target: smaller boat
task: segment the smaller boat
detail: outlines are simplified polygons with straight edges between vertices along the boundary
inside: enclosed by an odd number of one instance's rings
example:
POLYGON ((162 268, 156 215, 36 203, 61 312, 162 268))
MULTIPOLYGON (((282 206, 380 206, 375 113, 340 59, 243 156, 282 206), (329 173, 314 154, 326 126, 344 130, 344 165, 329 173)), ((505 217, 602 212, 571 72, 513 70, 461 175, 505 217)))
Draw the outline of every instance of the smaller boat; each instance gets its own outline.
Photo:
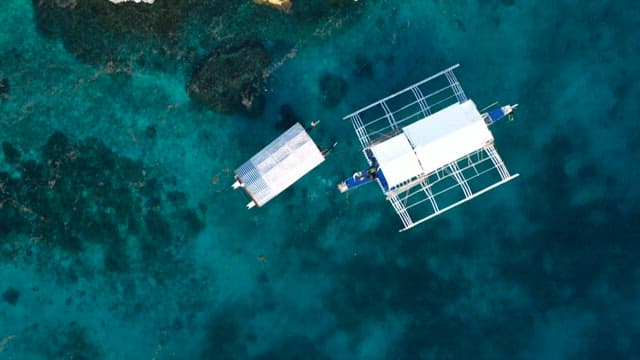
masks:
POLYGON ((323 162, 326 156, 336 144, 324 150, 319 148, 310 136, 308 132, 320 122, 315 121, 306 129, 298 122, 266 146, 249 160, 235 170, 235 181, 232 186, 233 189, 243 188, 251 200, 247 205, 248 210, 256 206, 261 207, 323 162))

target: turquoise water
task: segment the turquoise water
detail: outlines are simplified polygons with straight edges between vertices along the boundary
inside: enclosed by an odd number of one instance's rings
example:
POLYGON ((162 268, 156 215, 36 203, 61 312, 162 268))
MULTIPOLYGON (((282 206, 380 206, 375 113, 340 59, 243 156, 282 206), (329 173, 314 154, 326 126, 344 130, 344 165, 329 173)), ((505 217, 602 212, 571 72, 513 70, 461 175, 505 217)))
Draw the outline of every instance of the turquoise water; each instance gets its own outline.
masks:
POLYGON ((640 9, 631 2, 523 1, 377 1, 339 2, 294 0, 292 14, 242 1, 197 3, 192 11, 176 8, 144 36, 133 30, 101 34, 95 22, 72 22, 59 14, 37 26, 37 3, 52 3, 57 12, 69 1, 0 1, 0 107, 0 141, 5 142, 1 158, 0 268, 0 359, 428 359, 507 358, 511 359, 640 358, 640 307, 638 149, 640 9), (498 150, 511 170, 522 175, 519 179, 408 232, 398 233, 401 223, 375 186, 345 195, 337 192, 334 184, 365 164, 350 124, 341 121, 343 115, 457 62, 462 65, 457 74, 468 96, 480 104, 516 102, 521 104, 515 121, 496 125, 493 130, 498 150), (233 170, 277 135, 294 114, 303 121, 322 120, 314 136, 320 144, 340 143, 325 163, 265 207, 246 211, 244 195, 230 190, 233 170), (270 76, 264 81, 265 109, 260 115, 220 114, 192 102, 185 87, 196 63, 223 42, 244 37, 259 39, 271 55, 270 76), (319 84, 326 73, 346 80, 346 92, 328 106, 319 84))

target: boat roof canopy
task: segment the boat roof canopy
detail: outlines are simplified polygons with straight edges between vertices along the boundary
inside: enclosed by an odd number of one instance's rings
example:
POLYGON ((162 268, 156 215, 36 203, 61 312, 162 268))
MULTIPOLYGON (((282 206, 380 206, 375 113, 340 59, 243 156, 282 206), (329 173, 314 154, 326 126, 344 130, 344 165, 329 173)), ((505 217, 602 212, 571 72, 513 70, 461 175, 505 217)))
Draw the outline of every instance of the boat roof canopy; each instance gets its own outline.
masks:
POLYGON ((404 133, 401 133, 386 141, 372 146, 371 149, 380 167, 383 171, 389 187, 391 188, 405 181, 423 173, 423 169, 418 160, 412 146, 404 133))
POLYGON ((392 188, 406 181, 421 175, 426 175, 440 168, 481 148, 488 143, 493 141, 493 137, 472 100, 468 100, 463 103, 455 103, 436 113, 403 128, 401 133, 383 142, 371 146, 372 151, 385 175, 389 187, 392 188))
POLYGON ((493 141, 493 137, 472 99, 461 104, 456 103, 424 119, 403 128, 403 132, 413 145, 417 157, 425 174, 430 173, 481 148, 488 143, 493 141))
POLYGON ((301 124, 297 123, 290 128, 237 169, 235 173, 243 184, 246 191, 255 202, 260 207, 279 194, 324 161, 324 157, 316 144, 306 131, 301 124))

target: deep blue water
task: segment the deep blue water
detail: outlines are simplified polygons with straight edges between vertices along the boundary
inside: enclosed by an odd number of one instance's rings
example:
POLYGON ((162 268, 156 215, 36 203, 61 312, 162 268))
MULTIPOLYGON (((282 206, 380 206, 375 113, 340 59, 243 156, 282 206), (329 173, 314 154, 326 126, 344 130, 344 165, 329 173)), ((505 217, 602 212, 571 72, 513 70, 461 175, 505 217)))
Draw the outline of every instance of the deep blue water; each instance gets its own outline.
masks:
POLYGON ((640 111, 640 8, 630 1, 579 1, 469 0, 456 2, 423 0, 338 2, 295 0, 290 15, 247 1, 209 1, 194 10, 175 9, 146 34, 129 31, 101 34, 101 20, 72 22, 56 11, 73 11, 73 1, 0 1, 0 141, 5 142, 0 160, 0 359, 470 359, 640 359, 640 194, 638 190, 640 133, 637 116, 640 111), (493 127, 497 147, 511 171, 522 174, 517 180, 405 233, 397 233, 402 224, 375 185, 344 196, 334 184, 365 164, 350 124, 341 120, 343 115, 457 62, 462 65, 457 74, 468 96, 481 106, 495 101, 520 103, 516 119, 493 127), (272 55, 263 113, 259 116, 223 115, 192 102, 186 91, 187 80, 200 59, 226 40, 246 37, 260 40, 272 55), (246 196, 230 190, 233 170, 278 134, 292 117, 323 122, 314 136, 321 143, 340 142, 326 162, 264 208, 245 210, 246 196), (321 93, 320 80, 326 73, 346 80, 346 92, 328 106, 321 93), (35 12, 38 3, 54 4, 50 13, 35 12))

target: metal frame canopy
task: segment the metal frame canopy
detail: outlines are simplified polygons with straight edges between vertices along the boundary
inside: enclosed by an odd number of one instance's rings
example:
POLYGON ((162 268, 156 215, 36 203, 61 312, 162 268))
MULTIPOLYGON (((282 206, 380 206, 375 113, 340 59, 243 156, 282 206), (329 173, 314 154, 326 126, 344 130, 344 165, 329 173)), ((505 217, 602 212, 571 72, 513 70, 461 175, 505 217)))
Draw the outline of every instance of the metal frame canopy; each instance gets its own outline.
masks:
POLYGON ((252 200, 246 207, 250 208, 255 205, 262 206, 286 189, 325 160, 324 156, 318 147, 301 124, 296 123, 250 159, 235 170, 236 182, 234 188, 243 187, 252 200))
POLYGON ((413 227, 515 178, 518 174, 511 175, 494 147, 494 138, 488 127, 493 121, 488 114, 481 114, 473 101, 468 99, 453 72, 459 65, 455 65, 344 117, 351 121, 370 166, 376 169, 376 179, 386 196, 403 222, 403 231, 413 227))

